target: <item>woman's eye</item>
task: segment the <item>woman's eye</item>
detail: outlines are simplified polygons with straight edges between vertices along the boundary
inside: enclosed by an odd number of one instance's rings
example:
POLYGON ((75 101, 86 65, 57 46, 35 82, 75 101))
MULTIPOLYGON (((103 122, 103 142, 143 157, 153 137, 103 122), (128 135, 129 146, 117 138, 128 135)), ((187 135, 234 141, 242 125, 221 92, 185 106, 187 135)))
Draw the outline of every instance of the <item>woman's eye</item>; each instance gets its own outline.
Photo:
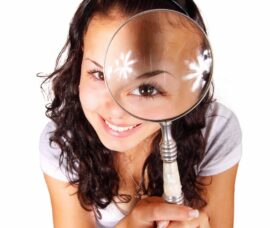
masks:
POLYGON ((137 88, 132 91, 131 94, 133 95, 145 97, 152 97, 160 93, 154 86, 145 84, 146 85, 141 85, 137 88))
POLYGON ((96 80, 100 80, 104 81, 104 75, 102 71, 96 70, 92 70, 94 71, 91 71, 88 73, 92 75, 90 76, 93 76, 96 80))

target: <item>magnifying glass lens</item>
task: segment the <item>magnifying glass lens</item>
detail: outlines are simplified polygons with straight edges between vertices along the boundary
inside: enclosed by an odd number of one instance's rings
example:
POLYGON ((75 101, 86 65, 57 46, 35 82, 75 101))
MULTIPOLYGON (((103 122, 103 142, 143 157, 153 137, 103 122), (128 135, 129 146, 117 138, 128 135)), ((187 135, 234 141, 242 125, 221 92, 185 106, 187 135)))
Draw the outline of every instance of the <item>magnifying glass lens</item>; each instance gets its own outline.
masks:
POLYGON ((118 29, 111 40, 106 53, 105 64, 105 80, 112 96, 119 105, 130 114, 138 118, 146 120, 157 121, 171 120, 182 116, 193 109, 202 99, 206 93, 210 85, 212 70, 212 53, 209 43, 205 34, 197 24, 192 20, 179 12, 167 10, 152 10, 138 14, 131 18, 118 29))

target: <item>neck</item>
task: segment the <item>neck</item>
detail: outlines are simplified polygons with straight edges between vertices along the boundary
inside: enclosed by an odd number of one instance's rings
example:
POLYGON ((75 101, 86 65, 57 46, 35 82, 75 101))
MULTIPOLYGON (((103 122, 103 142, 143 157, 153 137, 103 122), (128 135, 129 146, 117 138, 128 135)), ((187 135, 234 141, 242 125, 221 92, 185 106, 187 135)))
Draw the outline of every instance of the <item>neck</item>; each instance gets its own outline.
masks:
POLYGON ((153 137, 152 137, 145 140, 140 144, 136 146, 136 148, 123 152, 116 152, 115 155, 115 166, 118 172, 121 176, 126 176, 127 172, 131 175, 133 176, 134 180, 138 183, 140 183, 143 166, 146 159, 149 155, 151 151, 151 145, 153 137))
POLYGON ((116 152, 115 154, 116 160, 120 162, 124 162, 126 166, 127 165, 132 166, 142 162, 144 163, 145 160, 149 155, 151 151, 151 148, 152 142, 156 134, 153 134, 135 147, 131 149, 127 150, 123 152, 116 152))

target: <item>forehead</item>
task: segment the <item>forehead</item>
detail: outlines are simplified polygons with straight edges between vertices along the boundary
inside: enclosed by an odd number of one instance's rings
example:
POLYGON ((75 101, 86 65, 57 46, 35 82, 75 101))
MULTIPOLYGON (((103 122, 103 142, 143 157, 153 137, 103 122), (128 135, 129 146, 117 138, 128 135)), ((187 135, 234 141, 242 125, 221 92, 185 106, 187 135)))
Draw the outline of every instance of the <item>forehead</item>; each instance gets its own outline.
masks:
POLYGON ((89 23, 86 33, 84 37, 84 56, 89 57, 93 60, 103 65, 106 49, 113 35, 120 25, 122 25, 127 18, 127 17, 123 15, 120 11, 116 10, 112 10, 108 15, 100 14, 95 14, 89 23))
MULTIPOLYGON (((198 34, 198 29, 185 18, 181 17, 179 20, 179 15, 161 12, 160 14, 147 15, 147 20, 136 20, 126 28, 121 30, 119 34, 118 39, 114 39, 112 47, 116 54, 119 54, 119 47, 123 53, 128 53, 131 47, 138 52, 138 56, 147 56, 147 54, 151 54, 151 58, 157 56, 157 58, 161 56, 165 59, 175 58, 174 59, 186 57, 191 54, 189 51, 193 45, 200 47, 202 37, 198 34), (164 29, 161 31, 156 31, 156 28, 160 28, 160 26, 164 29), (134 34, 142 34, 139 36, 134 36, 134 34)), ((95 14, 89 23, 84 39, 84 59, 89 58, 103 66, 107 48, 112 37, 119 27, 126 21, 128 16, 123 14, 123 13, 115 7, 106 14, 98 13, 95 14)))

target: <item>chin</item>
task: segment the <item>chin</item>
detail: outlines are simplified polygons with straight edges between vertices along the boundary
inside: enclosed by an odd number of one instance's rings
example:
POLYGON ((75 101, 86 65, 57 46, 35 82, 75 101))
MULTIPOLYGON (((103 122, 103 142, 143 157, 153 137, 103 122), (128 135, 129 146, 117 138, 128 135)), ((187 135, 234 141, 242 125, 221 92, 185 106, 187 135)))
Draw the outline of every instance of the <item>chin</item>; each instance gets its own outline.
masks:
POLYGON ((118 152, 126 152, 136 147, 136 146, 133 142, 132 144, 127 142, 128 143, 126 143, 119 141, 115 141, 111 142, 113 141, 108 142, 103 140, 101 140, 102 143, 107 149, 118 152))

